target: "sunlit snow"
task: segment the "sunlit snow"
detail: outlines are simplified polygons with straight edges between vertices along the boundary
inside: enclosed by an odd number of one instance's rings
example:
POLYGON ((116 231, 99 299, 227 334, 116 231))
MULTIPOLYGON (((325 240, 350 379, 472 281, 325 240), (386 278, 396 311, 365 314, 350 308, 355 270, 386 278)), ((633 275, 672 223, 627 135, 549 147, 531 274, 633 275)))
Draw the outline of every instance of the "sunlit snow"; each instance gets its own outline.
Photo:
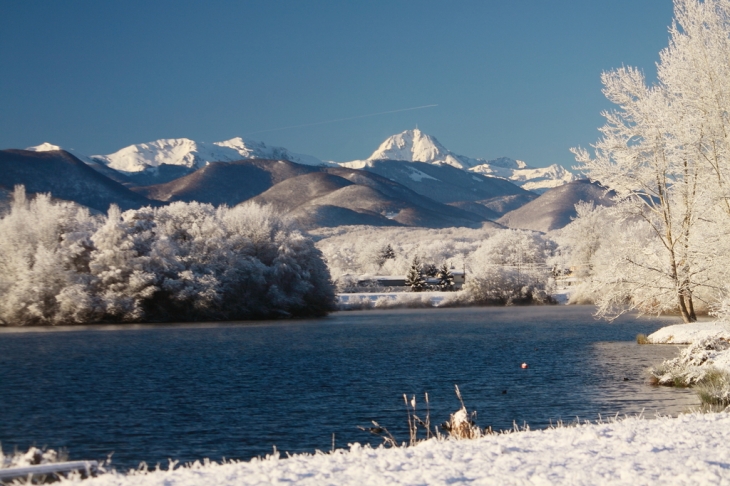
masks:
POLYGON ((464 484, 479 485, 532 484, 614 484, 637 485, 662 484, 726 484, 730 479, 730 450, 727 446, 730 436, 730 413, 681 415, 677 418, 661 418, 650 420, 635 417, 622 420, 545 430, 486 436, 475 440, 453 441, 430 440, 413 447, 392 449, 363 447, 357 444, 350 445, 348 450, 338 450, 334 453, 302 454, 288 457, 275 453, 263 459, 226 464, 198 463, 180 468, 127 475, 118 473, 104 474, 86 481, 76 479, 69 482, 90 485, 163 485, 167 486, 200 485, 252 485, 275 484, 324 485, 426 485, 464 484))

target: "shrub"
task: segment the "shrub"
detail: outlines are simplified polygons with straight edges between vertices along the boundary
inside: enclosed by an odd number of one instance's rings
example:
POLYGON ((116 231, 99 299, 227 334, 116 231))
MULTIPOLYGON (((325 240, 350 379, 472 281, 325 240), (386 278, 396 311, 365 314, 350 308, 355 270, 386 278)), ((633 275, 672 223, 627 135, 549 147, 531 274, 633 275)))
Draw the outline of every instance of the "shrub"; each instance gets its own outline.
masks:
POLYGON ((666 360, 658 366, 649 370, 652 383, 665 386, 690 386, 698 383, 703 380, 708 373, 716 371, 713 365, 713 360, 718 353, 730 348, 730 344, 725 340, 714 337, 710 337, 699 340, 683 349, 678 357, 670 360, 666 360))
POLYGON ((650 342, 645 334, 637 334, 636 338, 636 342, 641 345, 650 344, 651 344, 651 340, 650 342))
POLYGON ((122 212, 113 204, 106 216, 91 216, 87 210, 69 202, 53 202, 47 194, 28 202, 22 187, 17 187, 10 214, 0 220, 0 322, 9 325, 51 325, 106 322, 229 320, 299 316, 321 316, 334 309, 334 287, 322 255, 312 242, 275 213, 270 207, 246 204, 231 208, 195 203, 178 202, 159 208, 148 207, 122 212))
POLYGON ((712 367, 697 384, 695 387, 697 393, 702 403, 712 405, 720 405, 725 406, 730 405, 730 373, 712 367))

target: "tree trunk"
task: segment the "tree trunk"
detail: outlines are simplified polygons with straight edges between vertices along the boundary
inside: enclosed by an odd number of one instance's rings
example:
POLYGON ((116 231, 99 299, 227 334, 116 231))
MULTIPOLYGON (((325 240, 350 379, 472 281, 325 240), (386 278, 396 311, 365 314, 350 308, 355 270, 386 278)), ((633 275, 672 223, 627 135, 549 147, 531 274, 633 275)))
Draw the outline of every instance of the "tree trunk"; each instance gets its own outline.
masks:
POLYGON ((690 318, 690 314, 688 310, 685 302, 684 295, 680 294, 678 294, 679 307, 682 318, 684 322, 685 323, 689 323, 694 321, 690 318))
POLYGON ((691 295, 685 296, 683 293, 678 294, 679 307, 682 318, 684 323, 688 323, 695 322, 697 319, 694 309, 693 303, 691 295))
POLYGON ((697 317, 694 309, 692 296, 691 294, 687 296, 687 297, 689 316, 692 322, 693 322, 697 321, 697 317))

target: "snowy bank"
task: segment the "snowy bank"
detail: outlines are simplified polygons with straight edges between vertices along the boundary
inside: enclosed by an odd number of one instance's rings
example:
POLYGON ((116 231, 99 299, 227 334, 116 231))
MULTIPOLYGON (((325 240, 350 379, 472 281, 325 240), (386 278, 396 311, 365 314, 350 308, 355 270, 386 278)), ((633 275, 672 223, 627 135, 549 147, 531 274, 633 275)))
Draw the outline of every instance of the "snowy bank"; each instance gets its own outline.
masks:
POLYGON ((686 324, 679 324, 663 327, 647 337, 648 342, 652 344, 691 344, 705 338, 721 338, 725 340, 730 340, 730 322, 710 321, 712 322, 697 322, 686 324))
POLYGON ((657 384, 669 386, 696 386, 697 393, 703 403, 721 406, 727 406, 730 402, 730 323, 720 321, 672 325, 665 327, 648 336, 646 341, 651 344, 673 343, 678 344, 689 344, 676 358, 664 361, 661 365, 651 369, 650 373, 657 384))
POLYGON ((225 464, 199 463, 175 469, 126 474, 110 473, 86 480, 65 480, 64 484, 105 485, 252 485, 275 484, 325 485, 442 484, 466 483, 479 485, 496 484, 717 484, 730 482, 730 413, 681 415, 677 418, 662 417, 655 420, 632 418, 606 423, 588 424, 572 427, 487 436, 476 440, 444 441, 429 440, 414 447, 389 449, 363 447, 357 444, 331 454, 297 455, 282 459, 276 454, 263 459, 225 464))

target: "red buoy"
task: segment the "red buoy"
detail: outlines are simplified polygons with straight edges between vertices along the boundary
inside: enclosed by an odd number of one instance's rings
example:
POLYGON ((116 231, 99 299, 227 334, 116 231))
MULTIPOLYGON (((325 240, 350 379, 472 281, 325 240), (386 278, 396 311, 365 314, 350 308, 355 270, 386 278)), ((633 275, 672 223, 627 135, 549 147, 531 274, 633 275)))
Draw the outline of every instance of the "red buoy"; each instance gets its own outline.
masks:
POLYGON ((526 363, 522 363, 521 367, 522 369, 526 369, 528 368, 528 364, 526 363))

